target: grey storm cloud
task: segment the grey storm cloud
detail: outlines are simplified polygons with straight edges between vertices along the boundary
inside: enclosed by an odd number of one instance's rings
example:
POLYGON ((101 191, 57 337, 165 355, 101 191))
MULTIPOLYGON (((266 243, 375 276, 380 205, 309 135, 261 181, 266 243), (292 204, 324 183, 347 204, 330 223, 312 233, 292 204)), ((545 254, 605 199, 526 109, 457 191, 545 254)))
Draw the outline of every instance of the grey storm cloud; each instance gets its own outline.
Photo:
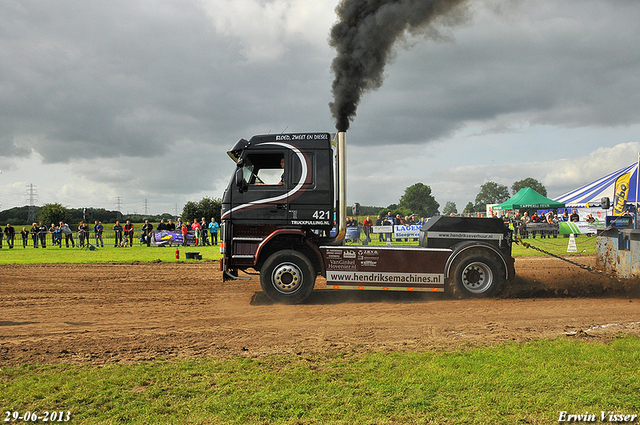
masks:
MULTIPOLYGON (((331 130, 335 125, 328 105, 333 100, 331 64, 337 53, 330 45, 330 30, 339 20, 334 10, 339 1, 273 0, 171 0, 147 1, 7 0, 0 3, 0 162, 5 170, 0 185, 4 205, 22 204, 24 181, 10 181, 26 160, 41 164, 29 170, 28 179, 39 185, 43 193, 50 182, 46 167, 70 164, 59 177, 76 198, 47 200, 73 205, 83 188, 74 186, 77 181, 115 185, 121 190, 164 199, 172 204, 204 191, 220 197, 232 165, 223 153, 239 138, 267 132, 331 130), (15 191, 15 201, 5 200, 10 189, 15 191)), ((640 36, 640 4, 636 1, 569 0, 565 1, 466 0, 464 19, 450 21, 434 19, 424 31, 406 27, 390 45, 378 83, 362 94, 355 119, 350 124, 349 146, 403 145, 402 151, 452 139, 463 128, 486 134, 516 132, 527 126, 547 126, 560 129, 625 127, 639 124, 640 53, 635 45, 640 36)), ((383 159, 366 152, 372 183, 376 178, 377 162, 396 159, 394 149, 383 159)), ((376 199, 376 185, 363 180, 361 193, 376 199)), ((610 144, 627 140, 608 140, 610 144)))

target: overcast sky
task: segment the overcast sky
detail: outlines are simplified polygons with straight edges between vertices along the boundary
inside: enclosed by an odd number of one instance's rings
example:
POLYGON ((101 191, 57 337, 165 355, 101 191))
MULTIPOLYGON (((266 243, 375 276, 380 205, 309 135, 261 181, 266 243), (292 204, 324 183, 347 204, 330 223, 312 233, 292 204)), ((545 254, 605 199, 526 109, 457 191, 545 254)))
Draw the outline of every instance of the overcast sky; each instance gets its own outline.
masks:
MULTIPOLYGON (((145 199, 149 214, 180 211, 186 201, 221 196, 235 166, 225 153, 239 139, 262 133, 336 131, 327 103, 332 102, 330 65, 335 53, 328 45, 328 34, 336 18, 337 0, 109 0, 0 0, 0 208, 28 205, 27 186, 34 184, 37 205, 56 202, 72 208, 89 207, 115 209, 119 198, 123 213, 145 213, 145 199)), ((364 95, 348 134, 348 203, 381 206, 397 203, 405 188, 419 181, 429 186, 442 208, 448 200, 456 203, 459 211, 475 198, 481 184, 491 180, 510 187, 513 182, 530 176, 542 182, 552 198, 636 161, 640 146, 640 1, 542 0, 502 1, 469 1, 468 19, 454 27, 441 27, 438 40, 421 35, 410 35, 396 45, 393 61, 386 67, 384 84, 379 90, 364 95)))

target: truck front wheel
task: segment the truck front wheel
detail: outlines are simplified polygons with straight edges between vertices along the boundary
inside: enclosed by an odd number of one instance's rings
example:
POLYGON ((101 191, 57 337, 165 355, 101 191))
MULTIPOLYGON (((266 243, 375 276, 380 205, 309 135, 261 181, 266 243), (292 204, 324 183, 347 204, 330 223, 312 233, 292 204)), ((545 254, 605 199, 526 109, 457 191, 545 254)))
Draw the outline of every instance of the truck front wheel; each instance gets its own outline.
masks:
POLYGON ((314 287, 316 274, 313 265, 305 255, 293 250, 282 250, 271 255, 265 262, 261 269, 260 281, 262 289, 266 296, 273 301, 289 304, 295 304, 304 301, 310 294, 314 287))
POLYGON ((504 278, 503 273, 499 265, 494 256, 481 250, 473 250, 468 253, 455 260, 451 269, 452 270, 449 287, 453 295, 458 298, 484 298, 494 296, 501 288, 504 278))

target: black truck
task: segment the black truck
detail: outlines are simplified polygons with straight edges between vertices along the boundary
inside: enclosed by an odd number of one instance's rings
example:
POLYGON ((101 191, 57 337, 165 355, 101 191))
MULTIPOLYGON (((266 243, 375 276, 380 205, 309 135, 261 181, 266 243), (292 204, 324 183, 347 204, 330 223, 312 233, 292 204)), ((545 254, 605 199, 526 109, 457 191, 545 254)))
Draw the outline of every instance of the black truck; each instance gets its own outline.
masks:
POLYGON ((498 293, 504 282, 513 279, 515 273, 511 247, 512 235, 501 219, 432 216, 421 228, 419 246, 363 246, 345 245, 346 217, 346 132, 333 133, 305 133, 260 135, 238 141, 228 154, 236 163, 236 168, 222 199, 222 257, 220 267, 225 281, 251 278, 251 274, 259 274, 262 290, 273 301, 288 303, 301 303, 312 293, 317 275, 326 277, 328 289, 449 292, 457 298, 489 297, 498 293))

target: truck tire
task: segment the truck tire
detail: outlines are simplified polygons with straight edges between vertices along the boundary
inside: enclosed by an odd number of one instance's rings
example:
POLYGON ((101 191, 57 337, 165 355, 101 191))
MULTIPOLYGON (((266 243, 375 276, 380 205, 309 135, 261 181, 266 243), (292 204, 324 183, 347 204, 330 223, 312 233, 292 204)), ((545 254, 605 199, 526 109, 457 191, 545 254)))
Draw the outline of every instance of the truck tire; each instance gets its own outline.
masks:
POLYGON ((283 250, 274 253, 267 259, 261 269, 260 281, 262 289, 266 296, 273 301, 288 304, 295 304, 300 303, 306 299, 310 294, 314 287, 316 274, 313 265, 305 255, 293 250, 283 250))
POLYGON ((494 255, 482 249, 471 249, 456 259, 452 265, 448 288, 451 294, 456 298, 486 298, 491 297, 500 291, 505 278, 504 272, 500 266, 498 261, 494 255))

